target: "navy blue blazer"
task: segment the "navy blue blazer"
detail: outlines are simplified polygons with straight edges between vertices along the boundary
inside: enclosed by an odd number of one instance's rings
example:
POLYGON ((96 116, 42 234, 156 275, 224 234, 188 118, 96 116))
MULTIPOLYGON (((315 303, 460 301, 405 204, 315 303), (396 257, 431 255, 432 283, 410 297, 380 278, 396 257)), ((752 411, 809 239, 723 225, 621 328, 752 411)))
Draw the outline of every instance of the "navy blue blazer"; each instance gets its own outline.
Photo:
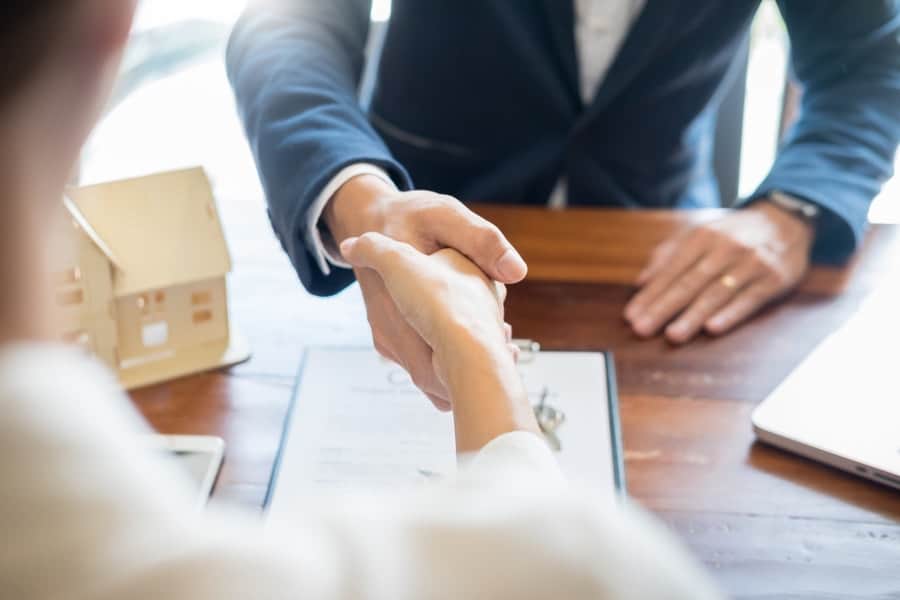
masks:
MULTIPOLYGON (((343 167, 359 161, 383 166, 401 189, 422 188, 450 194, 464 200, 533 204, 545 203, 561 174, 567 178, 570 205, 685 208, 713 206, 718 202, 711 157, 713 119, 726 73, 747 34, 759 0, 648 0, 592 102, 586 105, 580 100, 572 0, 395 0, 371 105, 364 110, 357 98, 369 25, 369 0, 271 0, 254 4, 239 21, 228 46, 228 71, 262 180, 274 229, 304 284, 314 294, 332 294, 352 281, 352 272, 338 268, 324 277, 308 250, 305 212, 325 185, 343 167)), ((792 43, 793 70, 804 89, 799 120, 782 146, 770 174, 747 202, 775 189, 815 202, 825 210, 813 254, 819 260, 841 261, 855 249, 864 231, 868 206, 889 174, 900 134, 900 0, 778 0, 792 43)))

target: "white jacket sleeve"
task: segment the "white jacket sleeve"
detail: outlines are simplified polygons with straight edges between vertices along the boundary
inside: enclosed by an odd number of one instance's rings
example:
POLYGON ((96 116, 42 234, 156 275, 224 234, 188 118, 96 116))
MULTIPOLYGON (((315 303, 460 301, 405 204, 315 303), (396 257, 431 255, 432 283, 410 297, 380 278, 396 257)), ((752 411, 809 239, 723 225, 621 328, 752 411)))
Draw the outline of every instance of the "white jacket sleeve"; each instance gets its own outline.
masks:
POLYGON ((567 488, 542 440, 520 432, 499 437, 476 456, 456 481, 404 493, 323 498, 297 507, 296 519, 264 528, 256 517, 194 512, 187 483, 143 450, 135 433, 144 428, 106 371, 70 351, 25 345, 0 353, 0 464, 4 479, 0 496, 0 586, 4 596, 21 600, 44 599, 286 599, 290 598, 415 600, 477 598, 617 598, 663 598, 699 600, 718 597, 701 572, 659 527, 637 512, 599 504, 567 488))

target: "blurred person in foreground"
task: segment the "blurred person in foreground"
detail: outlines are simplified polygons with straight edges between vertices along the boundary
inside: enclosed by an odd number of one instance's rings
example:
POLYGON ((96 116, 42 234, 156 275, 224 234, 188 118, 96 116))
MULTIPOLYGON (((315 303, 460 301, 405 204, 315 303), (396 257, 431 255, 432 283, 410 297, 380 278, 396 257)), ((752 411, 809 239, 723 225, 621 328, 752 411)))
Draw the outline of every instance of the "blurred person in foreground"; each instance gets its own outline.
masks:
POLYGON ((81 599, 328 599, 529 598, 602 599, 656 598, 698 600, 718 597, 704 575, 659 525, 637 511, 584 497, 565 483, 536 425, 516 370, 502 317, 502 291, 458 251, 445 250, 429 255, 375 233, 344 241, 342 253, 350 262, 377 275, 408 324, 428 343, 435 369, 451 395, 459 451, 475 455, 457 479, 390 495, 350 494, 297 505, 296 520, 263 528, 259 520, 236 514, 196 513, 189 484, 142 447, 139 434, 147 430, 109 372, 80 352, 55 345, 50 261, 65 182, 113 83, 135 8, 131 0, 19 0, 6 3, 0 38, 0 190, 0 472, 3 482, 0 497, 0 596, 16 600, 81 599))

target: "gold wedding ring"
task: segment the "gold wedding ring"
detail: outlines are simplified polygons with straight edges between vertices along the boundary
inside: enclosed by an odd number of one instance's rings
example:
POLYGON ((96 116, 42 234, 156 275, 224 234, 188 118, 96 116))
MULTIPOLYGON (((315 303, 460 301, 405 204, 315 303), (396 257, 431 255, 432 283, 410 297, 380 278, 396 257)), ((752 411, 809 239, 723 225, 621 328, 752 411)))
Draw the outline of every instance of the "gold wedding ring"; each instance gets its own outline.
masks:
POLYGON ((720 278, 720 283, 729 290, 733 290, 737 288, 738 284, 738 280, 731 274, 727 274, 720 278))

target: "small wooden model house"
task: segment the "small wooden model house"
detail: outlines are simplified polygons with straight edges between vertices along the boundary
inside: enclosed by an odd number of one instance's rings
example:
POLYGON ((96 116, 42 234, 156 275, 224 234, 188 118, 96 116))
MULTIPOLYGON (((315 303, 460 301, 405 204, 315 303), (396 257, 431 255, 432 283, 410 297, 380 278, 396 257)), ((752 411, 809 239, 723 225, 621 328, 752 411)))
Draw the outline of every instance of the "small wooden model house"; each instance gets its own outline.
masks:
POLYGON ((72 249, 58 274, 56 294, 63 315, 62 338, 87 348, 116 370, 124 387, 132 388, 214 368, 235 364, 250 357, 245 346, 230 329, 225 276, 232 266, 209 182, 202 169, 196 168, 70 190, 65 204, 75 237, 72 249))

